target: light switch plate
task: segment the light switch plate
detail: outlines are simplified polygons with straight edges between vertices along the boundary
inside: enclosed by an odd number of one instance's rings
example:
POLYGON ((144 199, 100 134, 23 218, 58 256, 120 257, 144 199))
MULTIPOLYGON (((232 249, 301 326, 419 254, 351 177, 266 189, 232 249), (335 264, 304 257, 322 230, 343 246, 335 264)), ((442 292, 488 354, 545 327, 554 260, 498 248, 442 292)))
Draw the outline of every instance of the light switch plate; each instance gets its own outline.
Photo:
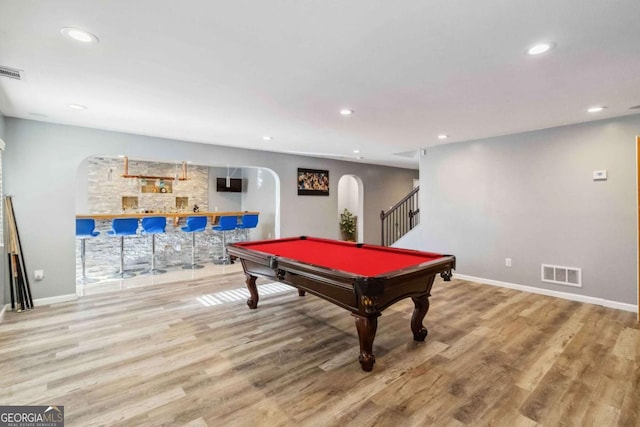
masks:
POLYGON ((594 181, 601 180, 607 180, 607 170, 596 170, 598 171, 593 171, 593 179, 594 181))

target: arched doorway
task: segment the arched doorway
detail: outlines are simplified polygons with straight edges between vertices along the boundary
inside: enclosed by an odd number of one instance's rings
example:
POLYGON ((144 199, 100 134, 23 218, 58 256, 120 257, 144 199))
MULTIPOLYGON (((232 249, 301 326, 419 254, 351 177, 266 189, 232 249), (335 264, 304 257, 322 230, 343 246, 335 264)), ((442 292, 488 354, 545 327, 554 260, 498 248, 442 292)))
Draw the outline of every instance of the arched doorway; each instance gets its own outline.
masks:
POLYGON ((364 242, 364 223, 363 182, 361 178, 355 175, 344 175, 339 179, 338 186, 338 214, 342 213, 346 208, 357 217, 356 228, 356 241, 360 243, 364 242))

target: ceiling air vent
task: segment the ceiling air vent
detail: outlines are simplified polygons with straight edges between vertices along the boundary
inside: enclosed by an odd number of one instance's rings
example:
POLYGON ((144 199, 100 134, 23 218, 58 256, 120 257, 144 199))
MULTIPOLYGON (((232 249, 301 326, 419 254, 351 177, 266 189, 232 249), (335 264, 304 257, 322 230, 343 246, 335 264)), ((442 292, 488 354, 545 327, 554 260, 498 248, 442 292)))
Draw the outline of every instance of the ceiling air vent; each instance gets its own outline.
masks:
POLYGON ((541 281, 546 282, 572 286, 581 287, 581 280, 582 276, 580 268, 542 264, 542 274, 541 281))
POLYGON ((0 66, 0 76, 2 76, 19 80, 22 80, 22 70, 20 70, 4 66, 0 66))

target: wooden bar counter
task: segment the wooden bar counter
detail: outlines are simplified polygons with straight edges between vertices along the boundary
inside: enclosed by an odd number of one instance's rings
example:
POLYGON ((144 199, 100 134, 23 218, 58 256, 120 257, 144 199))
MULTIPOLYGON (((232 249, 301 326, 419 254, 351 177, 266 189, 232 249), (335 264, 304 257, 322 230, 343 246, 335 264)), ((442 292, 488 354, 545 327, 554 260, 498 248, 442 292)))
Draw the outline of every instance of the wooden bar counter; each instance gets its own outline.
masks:
POLYGON ((176 226, 181 218, 186 218, 190 216, 208 216, 211 220, 211 225, 216 224, 221 216, 236 216, 240 218, 245 214, 259 214, 259 212, 239 211, 231 211, 227 212, 218 211, 214 212, 165 212, 143 213, 96 214, 82 214, 76 215, 77 219, 88 219, 92 218, 96 220, 111 220, 115 218, 137 218, 139 219, 147 217, 163 216, 169 218, 173 218, 174 226, 176 226))

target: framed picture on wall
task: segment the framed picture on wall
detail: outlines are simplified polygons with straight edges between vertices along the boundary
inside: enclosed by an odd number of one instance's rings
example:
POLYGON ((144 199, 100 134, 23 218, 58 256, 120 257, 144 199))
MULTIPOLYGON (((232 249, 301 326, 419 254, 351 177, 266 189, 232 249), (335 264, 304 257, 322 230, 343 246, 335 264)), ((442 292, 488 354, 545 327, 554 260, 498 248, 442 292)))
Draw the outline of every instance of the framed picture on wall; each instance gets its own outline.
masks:
POLYGON ((322 170, 298 168, 297 181, 298 195, 312 195, 329 196, 329 170, 322 170))

